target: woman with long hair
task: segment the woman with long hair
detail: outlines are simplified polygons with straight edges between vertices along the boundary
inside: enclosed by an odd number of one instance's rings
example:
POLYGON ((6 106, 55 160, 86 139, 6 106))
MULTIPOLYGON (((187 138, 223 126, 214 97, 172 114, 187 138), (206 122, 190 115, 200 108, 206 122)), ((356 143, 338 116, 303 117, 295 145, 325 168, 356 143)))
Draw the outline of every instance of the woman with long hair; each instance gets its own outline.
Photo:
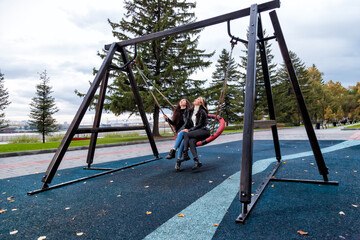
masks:
POLYGON ((179 168, 181 162, 184 161, 190 160, 190 157, 188 155, 188 149, 190 148, 193 158, 195 164, 192 168, 192 170, 197 169, 203 165, 199 160, 196 147, 196 142, 203 140, 210 136, 210 129, 207 127, 208 123, 208 113, 207 104, 206 100, 202 97, 198 97, 193 103, 194 107, 193 114, 192 118, 195 123, 195 126, 189 129, 181 130, 185 132, 184 139, 184 149, 183 154, 179 162, 179 168))
MULTIPOLYGON (((193 127, 193 122, 191 118, 192 114, 191 105, 190 101, 186 99, 181 99, 175 108, 174 112, 173 113, 172 119, 168 118, 165 114, 164 116, 165 120, 175 127, 177 134, 176 140, 173 147, 170 151, 170 152, 166 157, 166 159, 171 159, 175 157, 176 150, 179 149, 178 154, 178 159, 180 159, 183 151, 183 137, 185 133, 181 130, 191 128, 193 127)), ((178 169, 177 165, 176 163, 175 168, 178 169)))

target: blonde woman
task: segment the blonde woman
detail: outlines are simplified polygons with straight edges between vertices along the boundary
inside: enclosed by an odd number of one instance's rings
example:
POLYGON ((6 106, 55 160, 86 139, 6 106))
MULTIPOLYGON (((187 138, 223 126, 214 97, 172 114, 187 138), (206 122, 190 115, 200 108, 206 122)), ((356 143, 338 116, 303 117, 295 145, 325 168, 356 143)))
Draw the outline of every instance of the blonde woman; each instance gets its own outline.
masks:
MULTIPOLYGON (((183 154, 179 162, 185 161, 191 159, 188 155, 188 149, 190 148, 191 152, 193 156, 194 163, 195 163, 192 169, 193 170, 200 168, 202 164, 199 160, 196 147, 196 142, 203 140, 210 136, 210 129, 207 127, 208 123, 208 112, 206 100, 202 97, 197 97, 199 98, 195 99, 193 104, 194 106, 193 115, 192 115, 195 126, 189 129, 181 130, 186 133, 184 135, 184 149, 183 154)), ((180 163, 179 166, 180 169, 180 163)))

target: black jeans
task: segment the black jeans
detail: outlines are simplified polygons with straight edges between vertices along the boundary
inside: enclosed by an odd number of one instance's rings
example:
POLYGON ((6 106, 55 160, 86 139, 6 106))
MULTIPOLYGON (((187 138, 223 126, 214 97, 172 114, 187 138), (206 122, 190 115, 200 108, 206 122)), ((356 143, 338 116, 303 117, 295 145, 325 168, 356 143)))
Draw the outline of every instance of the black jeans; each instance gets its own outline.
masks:
POLYGON ((203 140, 210 136, 210 130, 206 128, 201 128, 203 129, 198 129, 184 134, 184 151, 188 151, 189 147, 194 158, 198 158, 196 147, 196 142, 203 140))

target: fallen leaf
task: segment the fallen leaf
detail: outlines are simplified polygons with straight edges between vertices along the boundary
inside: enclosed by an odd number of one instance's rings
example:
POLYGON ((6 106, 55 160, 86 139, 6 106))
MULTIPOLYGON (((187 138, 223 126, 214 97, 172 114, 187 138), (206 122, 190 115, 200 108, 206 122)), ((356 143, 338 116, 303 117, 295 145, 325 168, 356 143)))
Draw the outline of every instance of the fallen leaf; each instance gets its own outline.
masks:
POLYGON ((304 172, 308 172, 308 170, 304 170, 304 172))
POLYGON ((11 200, 15 197, 13 196, 11 196, 7 198, 7 200, 11 200))
POLYGON ((84 184, 88 183, 86 182, 82 183, 84 184))
POLYGON ((209 183, 213 183, 214 182, 210 180, 209 183))
POLYGON ((81 236, 85 233, 81 232, 76 233, 77 236, 81 236))
POLYGON ((337 174, 338 174, 338 172, 334 172, 337 174))
POLYGON ((299 233, 301 235, 308 235, 308 232, 305 232, 301 230, 298 230, 297 233, 299 233))
POLYGON ((61 176, 61 174, 57 174, 57 176, 61 176))
POLYGON ((346 156, 346 158, 349 158, 351 156, 346 156))
POLYGON ((7 211, 7 209, 1 209, 0 211, 0 215, 1 214, 7 211))
POLYGON ((66 207, 65 210, 69 210, 70 208, 71 207, 66 207))
POLYGON ((283 164, 286 164, 286 162, 283 162, 283 164))
POLYGON ((231 179, 231 177, 228 177, 228 179, 231 179))
POLYGON ((340 215, 344 215, 346 214, 342 211, 340 211, 339 213, 340 215))
POLYGON ((224 178, 226 175, 227 174, 223 174, 224 178))
POLYGON ((149 188, 149 186, 145 186, 145 188, 149 188))
POLYGON ((219 226, 217 225, 219 224, 214 224, 215 227, 219 226))
POLYGON ((10 211, 17 211, 19 209, 13 209, 10 211))
POLYGON ((15 202, 15 200, 11 200, 10 202, 15 202))
POLYGON ((271 187, 274 187, 274 185, 271 185, 271 187))
POLYGON ((69 175, 71 173, 66 173, 64 174, 69 175))
POLYGON ((359 205, 352 204, 352 206, 357 208, 358 206, 359 205))
POLYGON ((7 193, 5 192, 2 193, 3 195, 7 193))
POLYGON ((220 157, 217 158, 220 159, 220 157))
POLYGON ((46 239, 46 236, 41 236, 36 240, 42 240, 46 239))
POLYGON ((111 180, 110 179, 110 183, 113 183, 115 181, 111 180))
POLYGON ((256 182, 252 182, 252 185, 256 184, 254 183, 256 182))
POLYGON ((178 214, 178 217, 184 217, 184 214, 178 214))
POLYGON ((73 221, 74 221, 76 217, 74 217, 70 220, 73 221))
POLYGON ((314 165, 314 163, 310 163, 310 165, 314 165))
POLYGON ((15 230, 9 233, 11 234, 9 235, 13 235, 18 233, 18 230, 15 230))
POLYGON ((118 196, 117 194, 117 197, 121 197, 120 193, 118 196))
POLYGON ((256 194, 251 194, 251 196, 254 196, 256 194))
POLYGON ((39 172, 35 172, 35 174, 39 174, 39 172))
POLYGON ((359 171, 355 170, 354 170, 355 173, 359 171))
POLYGON ((150 211, 146 211, 146 215, 149 215, 153 213, 150 211))

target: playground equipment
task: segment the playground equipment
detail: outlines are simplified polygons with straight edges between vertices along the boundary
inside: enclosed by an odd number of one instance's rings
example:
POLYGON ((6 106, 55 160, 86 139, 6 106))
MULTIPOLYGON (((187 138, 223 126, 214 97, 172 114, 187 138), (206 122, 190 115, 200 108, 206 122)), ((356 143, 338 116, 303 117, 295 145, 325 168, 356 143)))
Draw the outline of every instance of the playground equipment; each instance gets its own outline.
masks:
POLYGON ((248 16, 250 17, 248 41, 233 37, 233 40, 248 44, 244 121, 242 148, 240 184, 239 196, 242 210, 235 222, 243 224, 270 181, 285 181, 335 185, 339 183, 328 181, 328 171, 319 146, 301 91, 295 71, 293 67, 277 15, 275 10, 270 12, 270 17, 274 30, 274 36, 265 38, 263 34, 261 13, 280 7, 280 0, 274 0, 259 5, 255 4, 248 8, 170 29, 115 43, 104 46, 108 53, 66 134, 54 156, 42 180, 43 184, 42 188, 27 194, 33 194, 87 179, 125 169, 108 169, 104 172, 96 175, 53 186, 49 186, 74 135, 78 133, 92 133, 87 161, 89 170, 93 161, 97 136, 98 132, 119 131, 145 129, 155 158, 136 165, 160 159, 156 145, 152 135, 130 64, 135 59, 129 60, 125 47, 156 39, 178 34, 221 23, 227 22, 230 36, 230 21, 236 19, 248 16), (302 116, 305 127, 320 174, 324 181, 292 179, 280 179, 273 177, 281 165, 281 155, 272 96, 265 41, 276 39, 289 74, 291 82, 302 116), (256 65, 256 55, 257 45, 259 49, 265 85, 275 152, 278 162, 258 190, 256 196, 251 197, 252 179, 253 145, 255 89, 256 65), (143 126, 121 127, 111 127, 99 128, 101 116, 109 74, 110 70, 121 70, 126 72, 143 122, 143 126), (79 125, 94 95, 101 83, 99 99, 97 105, 93 128, 79 129, 79 125), (120 52, 125 65, 120 67, 112 65, 112 60, 115 52, 120 52))

